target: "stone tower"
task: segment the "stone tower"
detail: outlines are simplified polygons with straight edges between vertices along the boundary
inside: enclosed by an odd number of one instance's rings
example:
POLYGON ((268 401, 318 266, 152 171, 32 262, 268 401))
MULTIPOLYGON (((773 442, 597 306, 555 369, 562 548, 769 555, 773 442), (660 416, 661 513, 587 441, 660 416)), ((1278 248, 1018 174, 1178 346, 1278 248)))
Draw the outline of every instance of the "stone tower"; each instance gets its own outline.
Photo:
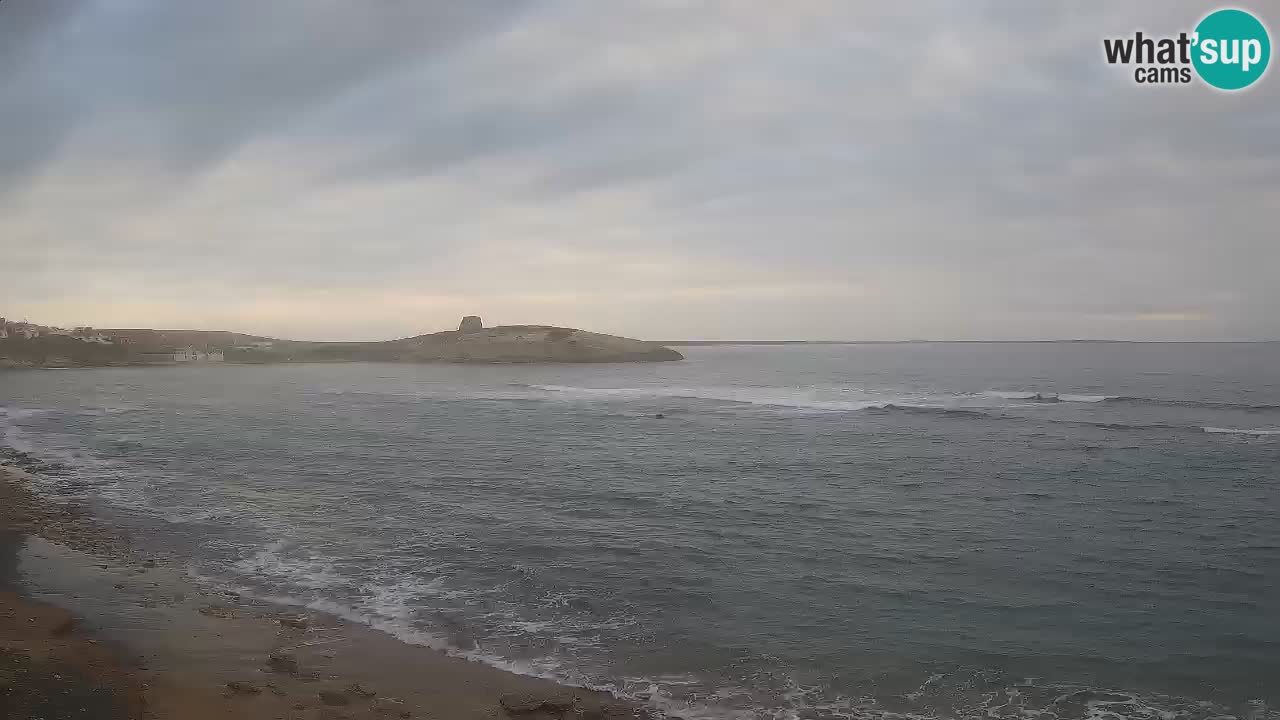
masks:
POLYGON ((464 316, 461 321, 458 328, 459 332, 466 333, 481 331, 484 327, 480 316, 464 316))

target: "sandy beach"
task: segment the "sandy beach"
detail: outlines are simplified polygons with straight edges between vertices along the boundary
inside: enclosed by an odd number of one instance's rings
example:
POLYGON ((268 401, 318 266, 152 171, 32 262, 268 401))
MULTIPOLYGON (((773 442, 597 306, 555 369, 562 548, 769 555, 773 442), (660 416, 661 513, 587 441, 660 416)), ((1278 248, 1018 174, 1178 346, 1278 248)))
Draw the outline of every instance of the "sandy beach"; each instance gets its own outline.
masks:
POLYGON ((637 716, 641 711, 601 694, 506 672, 425 647, 406 644, 370 628, 324 614, 202 591, 188 580, 179 562, 137 546, 83 509, 48 502, 31 490, 32 476, 16 467, 0 467, 0 716, 7 718, 200 719, 477 718, 616 718, 637 716))

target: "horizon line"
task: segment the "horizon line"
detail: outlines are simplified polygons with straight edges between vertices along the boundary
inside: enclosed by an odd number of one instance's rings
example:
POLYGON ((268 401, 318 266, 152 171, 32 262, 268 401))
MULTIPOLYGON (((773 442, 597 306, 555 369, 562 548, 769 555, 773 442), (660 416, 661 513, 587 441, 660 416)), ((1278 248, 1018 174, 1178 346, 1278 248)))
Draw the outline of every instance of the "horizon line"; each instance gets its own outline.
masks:
POLYGON ((1057 339, 921 339, 899 340, 658 340, 648 341, 666 345, 787 345, 806 344, 829 345, 879 344, 1044 344, 1079 343, 1142 344, 1269 344, 1280 343, 1280 339, 1252 340, 1147 340, 1125 339, 1083 338, 1061 338, 1057 339))

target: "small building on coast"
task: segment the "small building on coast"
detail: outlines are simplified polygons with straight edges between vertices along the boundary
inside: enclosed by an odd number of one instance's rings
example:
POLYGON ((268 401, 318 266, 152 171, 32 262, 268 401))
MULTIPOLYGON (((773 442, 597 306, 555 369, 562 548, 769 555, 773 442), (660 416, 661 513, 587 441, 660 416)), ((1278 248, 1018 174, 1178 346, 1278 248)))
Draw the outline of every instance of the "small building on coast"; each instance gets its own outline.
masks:
POLYGON ((71 337, 82 342, 97 344, 108 345, 114 344, 114 339, 106 335, 99 331, 95 331, 92 327, 85 326, 76 328, 71 332, 71 337))
POLYGON ((189 346, 184 348, 170 349, 165 349, 140 353, 139 356, 144 363, 153 364, 199 363, 205 362, 214 363, 224 362, 226 354, 221 350, 201 350, 189 346))
POLYGON ((252 341, 252 342, 236 345, 233 349, 244 351, 264 351, 273 349, 274 345, 274 341, 252 341))

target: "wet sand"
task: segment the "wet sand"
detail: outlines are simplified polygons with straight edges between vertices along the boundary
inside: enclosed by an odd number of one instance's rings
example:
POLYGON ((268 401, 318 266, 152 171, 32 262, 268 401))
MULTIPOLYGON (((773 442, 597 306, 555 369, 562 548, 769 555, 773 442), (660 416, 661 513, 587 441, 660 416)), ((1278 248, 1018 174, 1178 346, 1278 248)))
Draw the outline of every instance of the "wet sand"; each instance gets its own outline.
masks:
POLYGON ((188 581, 183 569, 153 558, 84 510, 47 502, 30 490, 31 476, 18 469, 0 467, 0 718, 156 718, 161 720, 403 718, 542 720, 546 718, 631 718, 644 712, 603 694, 506 672, 424 647, 409 645, 370 628, 324 614, 203 591, 188 581))

